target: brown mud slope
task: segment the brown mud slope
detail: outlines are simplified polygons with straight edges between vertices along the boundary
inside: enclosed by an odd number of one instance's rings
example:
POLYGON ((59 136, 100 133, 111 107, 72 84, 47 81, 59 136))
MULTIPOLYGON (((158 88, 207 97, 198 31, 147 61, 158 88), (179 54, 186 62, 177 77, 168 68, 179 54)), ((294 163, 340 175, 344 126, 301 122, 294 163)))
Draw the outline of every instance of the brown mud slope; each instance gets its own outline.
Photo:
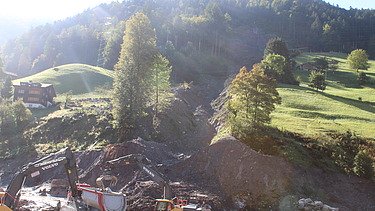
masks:
POLYGON ((293 173, 293 167, 282 158, 260 154, 233 138, 226 138, 204 149, 189 159, 175 166, 176 172, 181 172, 184 179, 188 181, 197 182, 209 189, 222 192, 233 201, 245 203, 249 207, 262 207, 272 205, 277 203, 282 195, 287 191, 291 181, 290 179, 293 173))
MULTIPOLYGON (((210 116, 207 108, 204 108, 204 93, 198 88, 194 86, 188 88, 179 87, 174 90, 175 96, 171 103, 171 106, 159 114, 159 119, 160 121, 156 128, 157 134, 154 135, 154 141, 168 144, 171 149, 178 152, 185 152, 189 153, 197 151, 204 147, 207 147, 216 133, 215 128, 209 123, 210 116)), ((153 137, 147 133, 140 137, 153 137)), ((150 125, 146 128, 153 128, 153 125, 150 125)), ((152 123, 152 118, 147 122, 152 123)), ((148 132, 153 130, 147 129, 148 132)))
POLYGON ((280 157, 270 156, 258 153, 239 141, 231 137, 227 137, 212 145, 202 150, 188 159, 172 167, 177 172, 181 172, 175 177, 180 177, 182 180, 196 184, 202 188, 215 193, 223 193, 222 198, 230 200, 234 204, 245 206, 248 208, 264 208, 271 207, 275 209, 288 210, 295 210, 298 199, 303 198, 311 198, 315 200, 319 200, 334 207, 338 207, 342 210, 375 210, 375 183, 372 181, 335 172, 329 172, 314 168, 304 168, 292 164, 280 157))
POLYGON ((312 168, 308 169, 304 168, 296 168, 294 173, 293 182, 293 186, 294 194, 301 198, 311 198, 315 200, 320 200, 327 204, 334 207, 338 207, 341 211, 364 210, 375 210, 375 182, 354 176, 350 176, 334 172, 328 172, 321 169, 312 168))

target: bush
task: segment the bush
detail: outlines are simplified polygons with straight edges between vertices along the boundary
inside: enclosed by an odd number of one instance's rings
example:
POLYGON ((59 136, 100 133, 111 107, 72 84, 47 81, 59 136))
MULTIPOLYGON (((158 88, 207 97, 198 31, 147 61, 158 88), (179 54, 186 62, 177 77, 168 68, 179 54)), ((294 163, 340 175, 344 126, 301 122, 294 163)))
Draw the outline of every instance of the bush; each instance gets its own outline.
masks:
POLYGON ((325 74, 323 72, 317 71, 312 71, 309 76, 309 80, 310 82, 309 86, 317 89, 318 90, 325 90, 326 86, 325 78, 325 74))
POLYGON ((22 102, 19 101, 15 102, 9 102, 5 101, 1 103, 0 104, 0 134, 5 135, 13 134, 14 132, 22 130, 30 121, 32 116, 30 110, 25 107, 22 102))
POLYGON ((369 66, 368 61, 368 57, 366 51, 361 49, 357 49, 357 50, 352 51, 349 55, 347 59, 348 63, 350 66, 352 68, 358 71, 358 69, 360 69, 367 70, 369 66))
POLYGON ((373 162, 369 155, 368 155, 366 151, 361 151, 355 156, 353 166, 354 166, 353 171, 357 176, 364 177, 370 179, 373 177, 374 173, 373 162))

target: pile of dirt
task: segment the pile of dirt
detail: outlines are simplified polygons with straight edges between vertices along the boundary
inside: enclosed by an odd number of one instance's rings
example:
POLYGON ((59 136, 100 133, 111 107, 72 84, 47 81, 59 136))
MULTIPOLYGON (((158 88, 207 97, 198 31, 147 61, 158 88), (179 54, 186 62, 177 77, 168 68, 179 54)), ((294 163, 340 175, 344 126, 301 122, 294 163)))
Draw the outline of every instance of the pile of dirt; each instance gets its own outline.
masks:
POLYGON ((238 208, 291 209, 296 209, 297 205, 298 199, 311 197, 315 200, 320 200, 334 207, 338 207, 341 210, 373 210, 375 207, 375 184, 373 181, 332 171, 328 171, 312 167, 303 167, 292 164, 280 157, 271 156, 258 153, 239 141, 231 137, 227 137, 208 147, 202 150, 188 159, 170 167, 174 173, 173 177, 196 185, 205 190, 220 195, 221 200, 226 200, 234 206, 238 208))
MULTIPOLYGON (((140 138, 131 141, 117 144, 113 144, 109 145, 103 149, 100 155, 92 162, 88 162, 89 166, 80 166, 80 162, 77 162, 81 169, 86 169, 81 175, 81 180, 88 183, 88 184, 95 185, 95 179, 101 175, 108 166, 107 166, 105 162, 120 157, 132 154, 142 154, 151 161, 154 165, 159 164, 164 164, 164 165, 176 162, 177 158, 172 152, 168 146, 164 144, 151 141, 146 141, 140 138)), ((119 180, 116 189, 119 189, 125 186, 132 179, 135 172, 139 170, 137 166, 133 164, 129 164, 129 165, 111 169, 111 173, 115 176, 118 176, 119 180)))
POLYGON ((278 204, 279 199, 287 192, 290 186, 293 169, 291 165, 283 159, 279 157, 269 156, 258 153, 239 141, 231 137, 227 137, 212 145, 202 150, 188 159, 174 166, 175 172, 180 172, 180 176, 183 180, 198 184, 202 187, 213 192, 222 193, 224 197, 231 199, 233 203, 238 200, 243 201, 247 207, 252 207, 256 208, 278 204))

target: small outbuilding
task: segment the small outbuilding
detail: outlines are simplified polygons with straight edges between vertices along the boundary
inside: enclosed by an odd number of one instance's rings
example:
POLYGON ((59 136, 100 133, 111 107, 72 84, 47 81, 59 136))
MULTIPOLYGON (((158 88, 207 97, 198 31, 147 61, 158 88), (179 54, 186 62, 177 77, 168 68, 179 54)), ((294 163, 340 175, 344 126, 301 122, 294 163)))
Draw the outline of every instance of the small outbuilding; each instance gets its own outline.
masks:
POLYGON ((53 98, 56 97, 56 93, 54 88, 52 84, 48 84, 29 82, 19 82, 13 84, 14 88, 14 101, 21 99, 24 103, 26 107, 31 108, 46 108, 52 106, 54 103, 53 98))

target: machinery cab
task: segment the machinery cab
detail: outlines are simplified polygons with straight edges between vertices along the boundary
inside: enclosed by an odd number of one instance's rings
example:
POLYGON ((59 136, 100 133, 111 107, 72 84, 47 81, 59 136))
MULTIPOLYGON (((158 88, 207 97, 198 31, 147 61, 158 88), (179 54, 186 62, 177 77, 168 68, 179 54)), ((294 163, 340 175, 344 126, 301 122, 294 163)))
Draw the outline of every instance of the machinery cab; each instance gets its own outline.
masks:
POLYGON ((156 199, 156 205, 155 210, 158 211, 182 211, 182 209, 178 206, 176 206, 172 200, 164 199, 156 199))

